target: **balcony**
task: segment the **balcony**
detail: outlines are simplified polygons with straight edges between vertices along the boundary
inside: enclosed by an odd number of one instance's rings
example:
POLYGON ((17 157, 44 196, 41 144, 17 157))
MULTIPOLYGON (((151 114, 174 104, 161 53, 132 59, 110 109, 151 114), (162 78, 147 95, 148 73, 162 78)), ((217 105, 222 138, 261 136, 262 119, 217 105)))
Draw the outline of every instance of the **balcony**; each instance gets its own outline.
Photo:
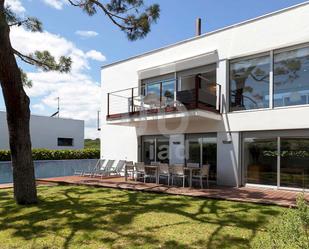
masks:
POLYGON ((190 89, 190 87, 182 85, 183 90, 176 79, 172 79, 158 83, 159 84, 143 85, 138 88, 131 88, 113 92, 107 94, 107 120, 109 124, 119 124, 132 125, 132 123, 150 120, 156 120, 162 118, 166 119, 171 118, 181 118, 184 116, 206 118, 217 120, 221 119, 220 109, 221 97, 221 85, 216 83, 208 84, 207 86, 202 84, 201 76, 197 76, 194 87, 190 89))

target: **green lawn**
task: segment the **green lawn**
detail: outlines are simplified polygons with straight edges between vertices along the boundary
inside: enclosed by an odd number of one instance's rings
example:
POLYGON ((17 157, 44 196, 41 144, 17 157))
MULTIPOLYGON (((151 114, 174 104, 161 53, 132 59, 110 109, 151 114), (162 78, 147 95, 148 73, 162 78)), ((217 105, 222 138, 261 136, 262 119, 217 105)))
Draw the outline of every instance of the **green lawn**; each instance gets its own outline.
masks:
POLYGON ((15 205, 12 199, 12 192, 7 190, 0 190, 0 249, 13 248, 101 248, 170 248, 174 249, 181 248, 250 248, 251 242, 263 233, 266 225, 270 222, 272 217, 280 215, 284 209, 278 207, 205 199, 117 190, 100 188, 68 186, 58 186, 54 187, 39 187, 40 205, 25 208, 15 205))

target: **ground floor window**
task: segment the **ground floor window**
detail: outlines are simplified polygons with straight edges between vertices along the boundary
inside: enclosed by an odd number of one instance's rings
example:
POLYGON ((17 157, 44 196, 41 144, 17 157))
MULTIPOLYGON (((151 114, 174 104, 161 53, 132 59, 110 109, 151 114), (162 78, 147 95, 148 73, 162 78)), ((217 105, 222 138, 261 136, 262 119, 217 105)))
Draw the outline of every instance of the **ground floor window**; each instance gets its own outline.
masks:
POLYGON ((249 183, 267 185, 271 185, 280 187, 301 188, 309 189, 309 137, 294 137, 278 136, 271 138, 266 138, 251 136, 245 136, 243 140, 243 154, 245 174, 245 182, 249 183))
POLYGON ((247 183, 259 184, 270 185, 277 185, 277 139, 250 138, 244 138, 244 156, 245 160, 246 170, 247 183))
POLYGON ((281 138, 280 167, 280 185, 283 187, 287 187, 304 188, 309 189, 309 138, 281 138))
POLYGON ((198 163, 200 166, 204 164, 210 164, 210 179, 215 180, 217 171, 217 134, 188 134, 185 138, 186 144, 185 148, 186 154, 186 163, 198 163))
POLYGON ((169 137, 163 136, 143 136, 142 139, 142 161, 146 163, 147 164, 151 164, 149 163, 153 162, 169 163, 169 137))
POLYGON ((201 166, 204 164, 210 164, 210 180, 216 180, 217 168, 217 134, 213 133, 208 134, 187 134, 177 135, 177 137, 182 138, 179 142, 176 142, 167 135, 163 136, 142 136, 141 141, 141 160, 147 164, 149 164, 152 162, 171 163, 175 161, 179 163, 181 162, 185 165, 189 163, 195 163, 201 166), (173 153, 173 146, 177 147, 179 146, 183 146, 182 155, 178 155, 178 153, 173 153), (177 158, 171 158, 173 157, 179 157, 177 158))

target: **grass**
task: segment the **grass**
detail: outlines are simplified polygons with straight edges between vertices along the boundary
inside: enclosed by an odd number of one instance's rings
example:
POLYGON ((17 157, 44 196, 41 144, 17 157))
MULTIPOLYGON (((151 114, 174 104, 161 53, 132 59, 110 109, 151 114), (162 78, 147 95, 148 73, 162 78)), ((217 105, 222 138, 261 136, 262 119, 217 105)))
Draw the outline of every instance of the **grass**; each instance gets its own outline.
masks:
POLYGON ((91 139, 85 139, 84 142, 84 148, 87 149, 100 149, 100 139, 98 138, 93 140, 91 139))
POLYGON ((279 207, 187 197, 99 188, 76 186, 60 186, 38 188, 40 200, 39 205, 28 207, 17 206, 12 199, 12 190, 0 190, 0 249, 15 248, 45 248, 76 248, 80 249, 87 248, 130 248, 169 248, 173 249, 184 248, 188 249, 195 248, 250 248, 252 241, 265 232, 265 226, 270 222, 272 217, 279 216, 284 209, 279 207))

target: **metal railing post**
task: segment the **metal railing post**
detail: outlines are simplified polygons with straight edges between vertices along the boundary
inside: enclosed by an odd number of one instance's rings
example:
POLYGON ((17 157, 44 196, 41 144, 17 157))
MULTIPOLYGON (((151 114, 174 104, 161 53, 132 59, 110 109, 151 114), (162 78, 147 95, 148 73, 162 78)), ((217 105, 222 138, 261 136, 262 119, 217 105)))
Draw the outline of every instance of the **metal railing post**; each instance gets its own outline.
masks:
POLYGON ((134 110, 134 88, 132 88, 131 91, 131 111, 133 114, 134 110))
POLYGON ((110 115, 110 93, 107 93, 107 117, 111 116, 110 115))
POLYGON ((195 78, 195 107, 198 108, 199 96, 199 91, 200 79, 198 74, 195 78))
POLYGON ((217 98, 216 109, 217 110, 221 113, 221 85, 217 84, 216 87, 217 90, 216 91, 217 98))
POLYGON ((162 82, 160 82, 160 109, 162 106, 162 82))

